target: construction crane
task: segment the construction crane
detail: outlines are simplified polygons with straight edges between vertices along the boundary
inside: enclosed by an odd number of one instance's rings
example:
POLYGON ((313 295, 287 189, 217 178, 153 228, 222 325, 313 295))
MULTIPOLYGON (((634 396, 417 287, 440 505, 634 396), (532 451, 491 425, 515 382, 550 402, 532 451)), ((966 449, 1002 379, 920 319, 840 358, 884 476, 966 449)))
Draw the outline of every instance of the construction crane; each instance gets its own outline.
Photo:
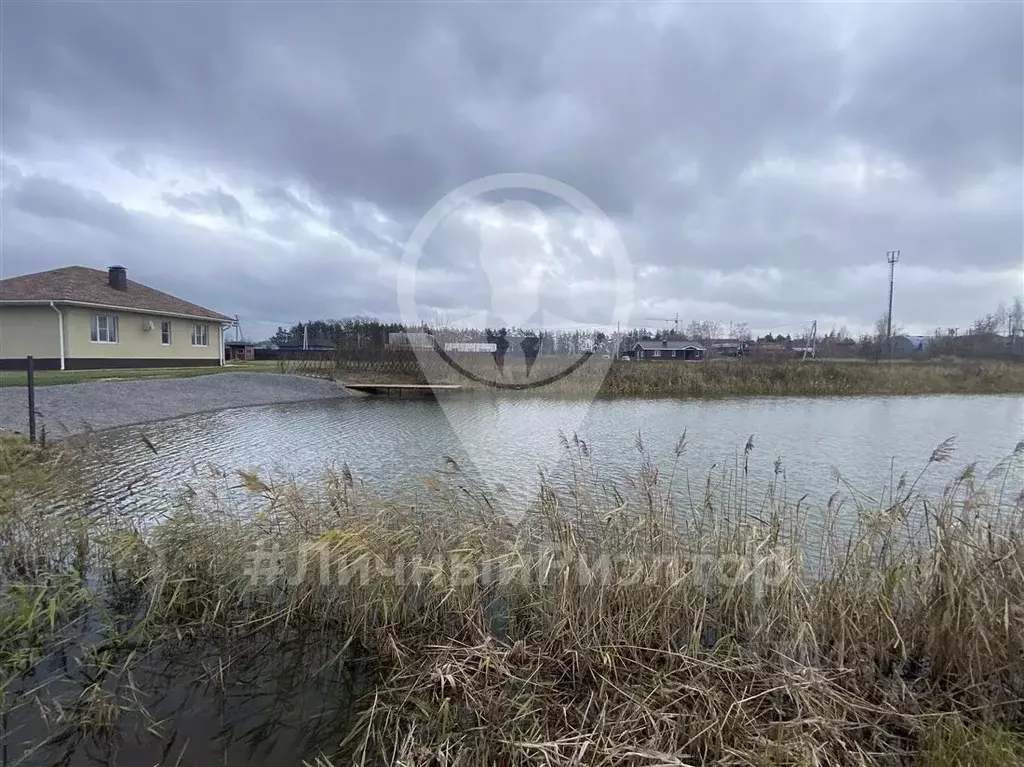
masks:
POLYGON ((659 322, 670 322, 674 323, 674 333, 678 336, 680 332, 680 320, 678 312, 674 318, 644 318, 644 321, 659 322))

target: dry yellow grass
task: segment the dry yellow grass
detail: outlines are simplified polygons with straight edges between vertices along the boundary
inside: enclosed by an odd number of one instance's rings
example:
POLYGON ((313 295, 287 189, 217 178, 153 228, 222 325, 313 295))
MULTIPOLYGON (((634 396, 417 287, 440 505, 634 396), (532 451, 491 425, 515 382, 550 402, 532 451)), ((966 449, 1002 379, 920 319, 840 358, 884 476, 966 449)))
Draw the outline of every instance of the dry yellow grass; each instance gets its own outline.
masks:
MULTIPOLYGON (((606 361, 595 359, 562 379, 520 393, 531 396, 668 397, 707 398, 730 396, 829 396, 891 394, 984 393, 1024 393, 1024 365, 1000 362, 871 364, 855 361, 821 361, 763 362, 747 360, 717 360, 699 363, 606 361)), ((411 360, 341 363, 333 370, 333 363, 323 362, 315 366, 318 373, 355 383, 458 383, 470 388, 487 388, 436 360, 424 363, 411 360)), ((464 356, 457 360, 467 371, 484 379, 519 384, 554 379, 570 365, 573 360, 540 357, 527 375, 524 361, 507 359, 503 376, 498 376, 490 356, 464 356)))
MULTIPOLYGON (((220 690, 234 689, 224 678, 248 662, 324 650, 292 673, 304 679, 325 667, 372 666, 370 692, 356 703, 361 718, 344 734, 315 743, 310 764, 497 765, 819 765, 950 764, 949 757, 981 765, 1012 763, 1020 749, 1024 712, 1024 496, 1018 496, 1024 443, 984 481, 967 468, 942 497, 924 500, 903 485, 876 508, 859 508, 851 534, 831 527, 815 552, 808 552, 810 522, 835 518, 836 509, 796 509, 778 485, 756 498, 707 485, 702 495, 682 507, 643 452, 630 487, 613 488, 601 482, 580 439, 564 442, 579 481, 569 489, 546 485, 520 524, 514 524, 453 465, 401 500, 383 501, 343 470, 312 484, 242 473, 220 475, 217 486, 197 488, 171 517, 145 528, 110 515, 94 519, 85 545, 55 534, 38 538, 40 508, 27 505, 31 487, 3 514, 5 540, 12 552, 26 551, 26 534, 36 535, 32 558, 4 564, 0 658, 7 709, 35 704, 15 682, 70 636, 88 593, 108 596, 91 604, 105 639, 85 664, 97 675, 127 679, 149 658, 213 649, 218 662, 207 672, 220 690), (243 489, 258 510, 238 508, 229 487, 243 489)), ((110 733, 118 714, 147 705, 134 684, 91 689, 72 721, 77 733, 110 733)), ((944 443, 929 457, 928 464, 950 460, 950 445, 944 443)))

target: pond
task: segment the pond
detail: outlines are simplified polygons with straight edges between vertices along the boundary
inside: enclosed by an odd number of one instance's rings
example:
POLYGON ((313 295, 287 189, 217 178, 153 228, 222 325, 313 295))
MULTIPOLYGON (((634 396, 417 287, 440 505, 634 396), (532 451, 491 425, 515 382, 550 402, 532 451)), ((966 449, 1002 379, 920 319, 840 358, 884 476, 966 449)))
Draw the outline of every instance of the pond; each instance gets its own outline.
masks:
POLYGON ((753 488, 781 480, 790 499, 823 505, 835 491, 855 495, 869 505, 894 485, 905 471, 912 480, 926 464, 933 449, 947 438, 956 438, 952 461, 930 466, 918 489, 936 495, 968 463, 977 462, 979 477, 1011 453, 1024 434, 1024 395, 970 396, 926 396, 833 398, 742 398, 719 400, 622 400, 583 402, 524 398, 452 399, 445 402, 360 397, 226 410, 99 434, 97 485, 104 496, 141 510, 171 503, 184 484, 200 481, 210 465, 313 478, 327 466, 348 466, 356 478, 383 494, 423 491, 423 476, 439 472, 449 456, 486 488, 503 487, 521 502, 533 497, 541 468, 554 477, 567 476, 567 453, 559 437, 577 434, 587 442, 588 460, 604 480, 618 482, 640 465, 637 438, 665 477, 672 473, 676 493, 697 493, 708 478, 741 473, 745 465, 753 488), (685 447, 677 461, 675 450, 685 432, 685 447), (754 449, 743 455, 749 439, 754 449))
MULTIPOLYGON (((650 459, 669 474, 678 460, 674 483, 683 503, 688 493, 699 494, 707 476, 742 474, 745 464, 753 483, 785 482, 787 496, 823 506, 834 492, 846 492, 871 505, 905 472, 915 477, 940 442, 956 437, 954 460, 932 466, 920 485, 924 493, 940 493, 967 463, 977 462, 980 476, 1004 459, 1024 436, 1024 396, 923 396, 831 399, 753 398, 710 401, 634 400, 574 402, 533 399, 457 399, 445 403, 352 397, 287 405, 260 406, 202 414, 95 435, 94 478, 101 497, 116 506, 152 512, 173 503, 176 494, 211 477, 210 466, 277 472, 313 480, 327 466, 348 466, 356 477, 383 494, 424 493, 423 476, 439 472, 451 457, 484 485, 502 483, 527 494, 538 469, 566 479, 574 432, 587 441, 588 464, 609 481, 621 483, 643 458, 637 448, 638 434, 650 459), (677 459, 677 447, 684 432, 687 440, 677 459)), ((264 640, 231 638, 223 646, 167 648, 132 672, 98 679, 76 668, 82 646, 99 641, 98 635, 66 643, 19 692, 46 702, 46 712, 28 704, 3 722, 5 763, 100 765, 116 750, 119 764, 243 764, 268 766, 313 764, 320 748, 333 748, 353 729, 363 701, 375 684, 373 664, 353 653, 338 636, 308 635, 294 628, 295 636, 275 637, 272 651, 264 640), (114 728, 81 730, 82 716, 91 721, 103 711, 102 694, 131 698, 143 689, 148 718, 131 713, 114 728)), ((1024 483, 1019 475, 1011 477, 1008 495, 1015 495, 1024 483)))

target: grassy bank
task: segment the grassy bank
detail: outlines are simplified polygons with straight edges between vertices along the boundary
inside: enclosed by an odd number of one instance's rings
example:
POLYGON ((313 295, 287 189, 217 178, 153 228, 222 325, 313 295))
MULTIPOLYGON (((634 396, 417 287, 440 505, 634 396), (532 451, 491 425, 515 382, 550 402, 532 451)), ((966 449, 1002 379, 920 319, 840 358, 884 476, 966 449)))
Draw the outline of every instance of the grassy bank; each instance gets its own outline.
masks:
MULTIPOLYGON (((242 363, 233 363, 223 366, 182 367, 174 368, 129 368, 82 370, 57 370, 35 371, 33 380, 37 386, 47 386, 78 383, 100 380, 124 380, 192 377, 227 372, 275 372, 279 366, 276 361, 254 361, 242 363)), ((25 371, 0 371, 0 387, 22 386, 27 386, 27 375, 25 371)))
MULTIPOLYGON (((176 512, 148 527, 89 506, 69 451, 40 451, 9 439, 0 444, 0 573, 0 701, 11 720, 41 710, 53 749, 94 741, 116 751, 119 728, 129 719, 168 743, 175 722, 157 715, 145 667, 203 657, 197 677, 209 694, 229 701, 253 686, 253 668, 276 667, 265 723, 248 734, 264 744, 286 736, 278 717, 297 706, 286 692, 332 676, 323 690, 366 687, 332 715, 308 718, 318 737, 300 750, 309 764, 506 765, 1004 765, 1024 760, 1024 497, 1020 483, 1024 443, 985 480, 969 466, 940 498, 921 499, 911 477, 872 507, 806 509, 787 500, 781 481, 756 498, 741 483, 699 488, 685 507, 672 506, 668 490, 678 467, 655 467, 638 444, 637 471, 627 486, 611 487, 591 467, 585 442, 565 441, 578 480, 569 488, 546 485, 518 526, 453 464, 400 502, 380 499, 343 469, 309 485, 244 473, 216 475, 214 483, 185 494, 176 512), (231 496, 241 490, 260 505, 259 514, 241 513, 231 496), (62 676, 58 701, 48 696, 47 662, 62 676), (840 512, 854 518, 853 533, 838 533, 840 512), (809 540, 816 542, 816 568, 807 564, 809 540), (68 693, 67 667, 82 681, 68 693), (55 498, 71 496, 58 512, 55 498)), ((951 457, 946 443, 929 457, 924 470, 951 457)))
MULTIPOLYGON (((844 361, 768 362, 725 360, 701 363, 591 361, 572 374, 522 394, 558 397, 589 396, 650 398, 660 397, 705 398, 736 396, 825 396, 964 393, 1024 393, 1024 365, 995 362, 971 363, 912 363, 870 364, 844 361)), ((466 378, 439 361, 425 366, 364 363, 343 366, 335 373, 341 380, 351 382, 458 383, 470 388, 487 388, 466 378)), ((467 371, 482 378, 520 384, 555 378, 569 366, 572 360, 539 358, 528 375, 523 361, 507 360, 503 376, 498 378, 491 358, 481 356, 459 359, 467 371)))

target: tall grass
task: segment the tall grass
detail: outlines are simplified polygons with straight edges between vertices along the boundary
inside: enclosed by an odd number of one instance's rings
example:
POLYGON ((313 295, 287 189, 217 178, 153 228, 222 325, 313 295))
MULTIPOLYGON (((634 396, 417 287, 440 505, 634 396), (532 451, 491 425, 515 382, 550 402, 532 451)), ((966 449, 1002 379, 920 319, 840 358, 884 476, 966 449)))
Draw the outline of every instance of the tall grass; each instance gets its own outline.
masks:
MULTIPOLYGON (((655 465, 638 439, 637 470, 625 486, 603 482, 583 440, 563 441, 576 481, 570 488, 546 482, 525 516, 512 520, 452 462, 407 497, 384 500, 342 469, 311 485, 241 472, 188 494, 170 517, 144 522, 105 512, 84 520, 68 504, 53 512, 53 491, 63 493, 73 457, 5 441, 3 598, 0 602, 0 667, 5 713, 42 708, 50 745, 99 740, 116 751, 119 727, 131 717, 165 738, 140 678, 155 659, 209 657, 202 679, 227 697, 243 668, 280 657, 299 686, 329 670, 359 675, 367 683, 342 731, 325 731, 303 754, 310 764, 566 765, 823 764, 1009 764, 1024 757, 1024 495, 1020 481, 1024 444, 984 478, 968 466, 940 497, 922 498, 905 484, 874 508, 862 508, 851 533, 832 527, 816 539, 829 556, 809 556, 807 525, 835 517, 834 509, 800 509, 776 483, 760 495, 711 482, 684 505, 670 489, 677 467, 655 465), (43 695, 46 659, 71 656, 82 675, 71 697, 62 689, 43 695), (257 514, 239 511, 228 498, 240 486, 260 502, 257 514)), ((925 468, 951 460, 951 444, 943 443, 928 458, 925 468)), ((282 733, 270 718, 252 737, 271 742, 282 733)), ((679 440, 675 460, 685 460, 686 440, 679 440)))
MULTIPOLYGON (((829 396, 890 394, 985 393, 1024 393, 1024 365, 998 362, 869 364, 857 361, 811 361, 771 362, 743 360, 716 360, 705 362, 625 362, 594 359, 572 374, 554 381, 574 360, 541 356, 528 373, 523 360, 507 359, 503 373, 499 375, 489 355, 464 355, 457 360, 467 371, 484 379, 516 384, 551 380, 539 388, 527 389, 526 393, 539 396, 668 397, 781 396, 786 395, 829 396)), ((392 360, 352 363, 339 362, 332 374, 346 383, 458 383, 470 388, 484 388, 438 360, 406 360, 401 365, 392 360)), ((330 363, 322 362, 314 369, 322 375, 330 363)))

